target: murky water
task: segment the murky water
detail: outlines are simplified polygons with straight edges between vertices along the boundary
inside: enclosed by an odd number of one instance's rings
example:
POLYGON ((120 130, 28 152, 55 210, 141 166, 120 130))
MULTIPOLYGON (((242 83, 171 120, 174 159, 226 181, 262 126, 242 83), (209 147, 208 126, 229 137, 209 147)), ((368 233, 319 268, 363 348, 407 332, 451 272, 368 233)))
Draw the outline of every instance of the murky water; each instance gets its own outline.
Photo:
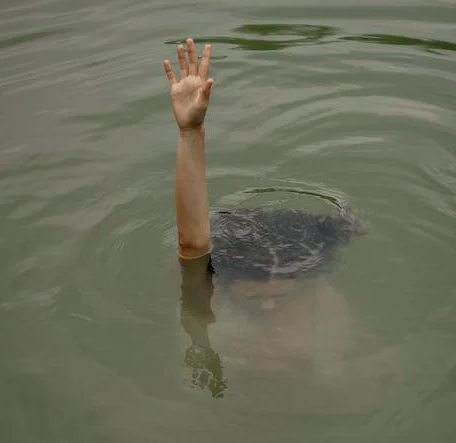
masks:
POLYGON ((267 0, 183 2, 127 1, 6 1, 0 7, 0 359, 0 434, 4 442, 279 441, 348 441, 453 442, 456 437, 456 276, 456 3, 449 1, 340 1, 292 0, 280 4, 267 0), (329 206, 306 194, 291 192, 248 194, 243 191, 286 188, 320 194, 349 203, 367 233, 342 250, 335 270, 318 282, 314 303, 290 307, 283 322, 314 324, 313 354, 304 363, 289 333, 282 356, 271 361, 259 346, 248 347, 245 340, 263 339, 249 317, 213 303, 217 322, 210 326, 210 335, 223 367, 226 384, 223 398, 213 399, 208 391, 193 389, 183 359, 190 340, 179 323, 179 270, 176 264, 173 192, 176 134, 161 59, 174 57, 174 43, 188 36, 213 44, 212 74, 216 79, 207 125, 207 161, 211 208, 215 209, 257 205, 325 211, 329 206), (227 333, 241 330, 243 340, 226 339, 227 333))

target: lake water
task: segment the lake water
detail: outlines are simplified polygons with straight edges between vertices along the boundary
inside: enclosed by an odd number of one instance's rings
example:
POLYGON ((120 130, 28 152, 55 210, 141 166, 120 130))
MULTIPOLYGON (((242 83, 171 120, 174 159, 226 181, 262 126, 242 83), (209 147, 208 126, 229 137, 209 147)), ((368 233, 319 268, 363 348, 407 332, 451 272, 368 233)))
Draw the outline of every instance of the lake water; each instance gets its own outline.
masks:
POLYGON ((456 7, 455 1, 312 0, 152 1, 141 0, 21 1, 6 0, 0 8, 0 433, 2 442, 278 442, 455 442, 456 438, 456 7), (209 330, 223 367, 224 391, 220 399, 192 385, 183 357, 190 341, 180 324, 180 272, 176 263, 173 188, 177 135, 161 60, 175 57, 174 44, 188 36, 213 45, 212 75, 216 80, 207 121, 207 167, 211 209, 257 206, 328 210, 327 204, 300 192, 312 192, 349 203, 366 233, 342 249, 334 270, 326 275, 317 296, 318 314, 306 314, 318 332, 306 366, 285 353, 272 365, 250 352, 246 341, 227 345, 229 328, 254 333, 248 317, 213 306, 217 321, 209 330), (253 189, 280 192, 245 193, 253 189))

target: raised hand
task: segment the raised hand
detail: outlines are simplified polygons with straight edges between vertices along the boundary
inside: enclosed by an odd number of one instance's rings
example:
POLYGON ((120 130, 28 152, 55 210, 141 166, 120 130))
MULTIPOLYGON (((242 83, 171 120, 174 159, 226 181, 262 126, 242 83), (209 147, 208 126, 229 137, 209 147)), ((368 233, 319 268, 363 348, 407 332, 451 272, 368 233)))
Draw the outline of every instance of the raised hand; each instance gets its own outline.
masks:
POLYGON ((177 124, 181 130, 194 129, 201 127, 203 123, 209 102, 210 94, 214 80, 207 78, 209 69, 211 49, 211 45, 205 45, 201 62, 202 63, 198 64, 198 58, 196 53, 194 41, 190 38, 186 40, 187 45, 188 59, 186 58, 183 45, 177 45, 177 53, 180 69, 180 80, 178 82, 168 59, 164 61, 164 68, 169 81, 173 110, 177 124))

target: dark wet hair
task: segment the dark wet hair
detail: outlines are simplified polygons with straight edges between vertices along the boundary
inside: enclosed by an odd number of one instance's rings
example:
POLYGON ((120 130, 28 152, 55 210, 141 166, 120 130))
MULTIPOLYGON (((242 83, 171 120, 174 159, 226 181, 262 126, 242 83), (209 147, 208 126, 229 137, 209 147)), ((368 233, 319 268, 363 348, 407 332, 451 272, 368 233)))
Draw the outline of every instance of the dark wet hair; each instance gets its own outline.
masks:
POLYGON ((244 209, 231 212, 218 212, 214 214, 211 221, 213 246, 211 267, 220 283, 228 283, 234 280, 266 280, 272 278, 294 278, 300 276, 314 274, 328 267, 337 246, 346 244, 358 230, 354 217, 342 211, 336 215, 318 215, 290 209, 273 211, 253 210, 244 209))

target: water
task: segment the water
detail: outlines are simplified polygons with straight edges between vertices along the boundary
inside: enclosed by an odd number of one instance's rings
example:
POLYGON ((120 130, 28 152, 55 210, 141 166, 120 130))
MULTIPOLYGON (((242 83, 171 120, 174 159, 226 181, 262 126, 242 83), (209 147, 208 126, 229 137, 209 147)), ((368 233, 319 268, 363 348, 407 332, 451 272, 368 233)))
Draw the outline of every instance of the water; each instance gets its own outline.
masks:
POLYGON ((454 413, 456 405, 456 313, 454 264, 456 260, 456 3, 449 1, 333 1, 291 0, 278 6, 274 1, 149 2, 142 0, 118 1, 8 1, 0 8, 0 216, 0 356, 0 431, 4 442, 141 442, 200 441, 348 441, 453 442, 456 436, 454 413), (213 45, 212 75, 216 78, 207 124, 207 160, 211 207, 215 209, 260 204, 272 207, 328 208, 313 197, 289 192, 244 194, 247 189, 284 188, 318 193, 350 203, 368 233, 343 250, 335 271, 325 277, 316 321, 320 340, 313 373, 292 371, 286 355, 276 367, 264 367, 224 346, 221 339, 229 314, 214 307, 219 320, 210 330, 228 383, 223 399, 191 388, 182 359, 189 340, 179 324, 179 275, 175 253, 173 189, 176 136, 161 60, 174 57, 174 43, 188 36, 213 45))

